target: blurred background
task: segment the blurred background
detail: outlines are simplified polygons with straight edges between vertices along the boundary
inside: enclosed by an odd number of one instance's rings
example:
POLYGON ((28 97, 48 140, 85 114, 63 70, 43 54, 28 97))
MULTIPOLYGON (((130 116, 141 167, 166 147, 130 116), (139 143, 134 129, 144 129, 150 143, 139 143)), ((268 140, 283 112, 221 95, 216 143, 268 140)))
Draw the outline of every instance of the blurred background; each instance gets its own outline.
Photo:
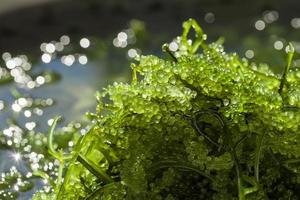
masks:
POLYGON ((0 0, 0 7, 0 174, 0 199, 30 199, 34 192, 41 189, 50 191, 48 181, 38 178, 34 172, 38 170, 55 177, 59 163, 46 156, 46 135, 55 116, 60 115, 64 118, 59 125, 61 134, 59 135, 61 146, 71 149, 73 145, 72 139, 74 131, 84 135, 89 125, 85 112, 94 112, 96 104, 95 92, 114 82, 130 80, 130 63, 137 54, 154 54, 162 57, 161 44, 172 42, 173 38, 181 34, 183 21, 189 18, 195 18, 207 34, 209 43, 221 37, 225 38, 225 49, 229 52, 235 52, 253 62, 268 63, 276 74, 281 74, 285 63, 287 42, 292 42, 296 50, 294 68, 300 65, 299 55, 300 51, 300 3, 296 0, 254 0, 250 1, 230 0, 70 0, 0 0))

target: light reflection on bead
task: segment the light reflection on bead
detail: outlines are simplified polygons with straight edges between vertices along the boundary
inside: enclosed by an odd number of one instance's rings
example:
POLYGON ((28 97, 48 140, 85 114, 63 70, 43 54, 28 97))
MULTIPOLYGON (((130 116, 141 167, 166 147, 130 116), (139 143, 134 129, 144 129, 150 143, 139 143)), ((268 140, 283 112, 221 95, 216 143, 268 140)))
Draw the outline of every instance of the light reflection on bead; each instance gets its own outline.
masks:
POLYGON ((36 78, 36 81, 39 85, 43 85, 45 82, 45 78, 43 76, 39 76, 36 78))
POLYGON ((7 60, 11 58, 12 57, 10 53, 8 52, 6 52, 2 54, 2 56, 3 60, 7 60))
POLYGON ((290 23, 291 23, 291 26, 296 29, 300 28, 300 18, 293 18, 290 23))
POLYGON ((24 116, 28 118, 31 117, 32 114, 31 111, 27 110, 24 111, 24 116))
POLYGON ((51 55, 47 53, 44 53, 41 58, 44 63, 50 63, 52 58, 51 59, 51 55))
POLYGON ((254 57, 254 51, 252 50, 248 50, 245 52, 245 56, 250 59, 254 57))
POLYGON ((75 144, 74 143, 73 141, 69 141, 68 144, 69 147, 71 147, 75 144))
POLYGON ((69 66, 73 65, 74 61, 75 61, 75 57, 73 55, 69 55, 67 56, 63 56, 61 60, 63 64, 67 65, 65 66, 69 66))
POLYGON ((29 130, 31 131, 32 130, 36 127, 36 123, 34 122, 27 122, 26 124, 25 122, 25 127, 29 130))
POLYGON ((90 45, 90 40, 86 38, 82 38, 80 41, 80 46, 83 48, 88 48, 90 45))
POLYGON ((17 185, 15 185, 14 188, 15 191, 19 191, 19 186, 17 185))
POLYGON ((64 50, 64 46, 61 42, 57 42, 56 44, 55 42, 55 50, 59 52, 60 52, 64 50))
POLYGON ((10 146, 14 143, 10 140, 8 140, 7 143, 8 146, 10 146))
POLYGON ((87 56, 83 55, 80 55, 78 59, 78 62, 83 65, 87 64, 88 60, 87 56))
POLYGON ((138 54, 136 49, 129 49, 128 52, 128 56, 131 58, 133 58, 137 56, 138 54))
POLYGON ((255 22, 255 28, 260 31, 262 31, 265 27, 265 22, 261 20, 259 20, 255 22))
POLYGON ((46 44, 45 49, 47 52, 51 54, 55 52, 55 45, 51 43, 47 43, 49 44, 46 44))
POLYGON ((16 67, 16 64, 14 60, 13 59, 9 59, 6 63, 6 65, 8 69, 12 69, 16 67))
POLYGON ((274 44, 274 48, 277 50, 281 50, 283 47, 284 46, 282 41, 278 40, 279 41, 275 41, 274 44))
POLYGON ((34 81, 30 81, 27 83, 27 87, 31 89, 33 89, 35 86, 35 82, 34 81))
POLYGON ((127 40, 128 37, 126 33, 124 32, 120 32, 119 34, 118 32, 117 39, 122 42, 127 40))
POLYGON ((263 18, 265 22, 269 24, 275 22, 277 19, 278 21, 279 15, 279 13, 277 11, 273 10, 269 11, 265 11, 263 14, 263 18))
POLYGON ((53 126, 52 125, 54 121, 54 119, 49 119, 47 123, 49 126, 53 126))
POLYGON ((21 154, 19 153, 15 153, 14 152, 13 157, 15 160, 15 161, 19 161, 21 158, 21 154))
POLYGON ((64 35, 60 38, 60 42, 64 45, 68 45, 70 42, 70 37, 66 35, 64 35))
POLYGON ((204 19, 207 23, 213 23, 215 21, 215 17, 214 13, 210 12, 208 13, 206 13, 204 19))
POLYGON ((0 111, 4 109, 4 101, 0 100, 0 111))
POLYGON ((174 41, 170 43, 169 46, 169 50, 174 52, 178 50, 179 46, 178 46, 177 42, 174 41))
POLYGON ((15 112, 20 112, 22 108, 19 104, 15 103, 13 104, 12 105, 12 110, 15 112))

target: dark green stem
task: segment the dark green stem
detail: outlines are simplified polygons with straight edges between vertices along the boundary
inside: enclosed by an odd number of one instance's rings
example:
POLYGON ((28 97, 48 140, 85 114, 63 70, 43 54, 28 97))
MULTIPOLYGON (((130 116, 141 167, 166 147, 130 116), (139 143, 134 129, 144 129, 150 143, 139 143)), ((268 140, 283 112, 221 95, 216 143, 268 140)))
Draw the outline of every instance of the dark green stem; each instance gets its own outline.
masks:
POLYGON ((172 54, 174 53, 170 51, 169 46, 168 44, 164 44, 162 47, 163 52, 169 53, 167 54, 170 55, 170 56, 175 62, 179 62, 178 61, 174 54, 172 54))
POLYGON ((284 161, 283 160, 283 164, 291 164, 300 162, 300 158, 296 159, 292 159, 284 161))
POLYGON ((220 115, 216 112, 212 110, 200 110, 195 113, 196 115, 192 120, 192 124, 194 128, 198 133, 215 146, 221 149, 222 148, 228 148, 225 146, 220 144, 214 140, 210 137, 202 130, 201 129, 198 125, 197 118, 204 114, 210 114, 216 118, 221 126, 222 126, 223 130, 225 130, 225 124, 223 120, 220 115))
POLYGON ((160 169, 169 168, 176 168, 184 170, 193 171, 207 178, 211 181, 214 181, 213 178, 204 172, 193 166, 189 165, 186 163, 184 163, 172 160, 166 160, 164 161, 160 161, 154 164, 150 167, 151 171, 156 171, 160 169))
POLYGON ((260 159, 262 147, 263 141, 264 140, 265 132, 259 137, 259 139, 258 144, 256 152, 255 161, 254 168, 255 178, 258 184, 259 180, 259 169, 260 159))
POLYGON ((79 154, 77 158, 77 162, 78 161, 87 169, 93 174, 100 179, 107 183, 111 183, 114 182, 112 178, 108 175, 92 161, 79 154))

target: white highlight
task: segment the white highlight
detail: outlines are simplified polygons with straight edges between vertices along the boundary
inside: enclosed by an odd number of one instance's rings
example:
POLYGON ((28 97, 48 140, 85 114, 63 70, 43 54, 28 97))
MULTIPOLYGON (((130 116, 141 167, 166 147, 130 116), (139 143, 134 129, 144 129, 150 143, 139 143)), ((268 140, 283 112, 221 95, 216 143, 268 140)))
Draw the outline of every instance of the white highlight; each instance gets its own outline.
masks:
POLYGON ((250 59, 254 57, 254 51, 252 50, 248 50, 245 52, 245 56, 250 59))
POLYGON ((90 42, 89 39, 85 38, 82 38, 80 41, 80 46, 83 48, 88 48, 90 46, 90 42))
POLYGON ((256 29, 260 31, 263 31, 261 30, 265 29, 265 22, 261 20, 257 20, 259 21, 256 21, 255 26, 256 29))
POLYGON ((80 55, 78 59, 79 63, 83 65, 87 64, 88 60, 87 56, 83 55, 80 55))
POLYGON ((47 53, 44 53, 41 58, 44 63, 50 63, 51 61, 51 55, 47 53))

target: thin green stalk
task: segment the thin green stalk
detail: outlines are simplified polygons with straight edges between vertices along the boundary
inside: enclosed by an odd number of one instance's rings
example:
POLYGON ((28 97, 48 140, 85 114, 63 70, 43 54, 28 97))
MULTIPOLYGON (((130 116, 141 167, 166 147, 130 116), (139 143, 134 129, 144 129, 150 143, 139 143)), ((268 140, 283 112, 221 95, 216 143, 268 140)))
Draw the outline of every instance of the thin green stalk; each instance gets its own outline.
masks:
POLYGON ((168 56, 169 54, 171 58, 176 62, 178 62, 178 61, 174 54, 172 54, 174 53, 170 51, 169 46, 168 44, 164 44, 162 47, 162 51, 168 53, 168 56))
POLYGON ((283 164, 291 164, 300 162, 300 158, 296 159, 292 159, 284 161, 283 160, 283 164))
POLYGON ((150 168, 151 171, 156 171, 160 169, 169 168, 176 168, 191 171, 193 171, 205 177, 211 181, 215 181, 214 180, 211 176, 195 167, 187 164, 185 163, 180 162, 173 160, 163 160, 165 161, 160 161, 152 165, 150 168))
POLYGON ((93 174, 100 179, 101 179, 107 183, 111 183, 115 181, 108 175, 99 167, 92 161, 79 154, 77 158, 77 162, 78 161, 87 169, 93 174))
POLYGON ((136 65, 132 63, 131 65, 132 71, 132 84, 136 84, 137 82, 137 74, 136 65))
POLYGON ((205 35, 202 29, 194 19, 189 19, 183 23, 183 28, 182 41, 185 46, 189 47, 189 52, 193 54, 194 53, 197 51, 200 45, 203 47, 201 48, 206 48, 206 46, 204 42, 202 41, 206 40, 206 33, 205 35), (195 36, 195 40, 192 45, 188 44, 187 38, 191 28, 193 28, 194 29, 196 33, 195 36))
POLYGON ((73 150, 74 153, 70 161, 69 162, 69 166, 66 172, 64 179, 57 196, 57 199, 61 199, 60 198, 64 191, 64 187, 61 187, 68 182, 72 174, 72 172, 75 166, 75 163, 82 147, 85 142, 88 135, 90 135, 90 134, 94 128, 94 126, 89 129, 89 130, 85 135, 78 140, 73 150))
POLYGON ((58 116, 54 118, 52 125, 51 124, 50 130, 48 134, 48 142, 47 140, 48 144, 48 152, 57 159, 60 160, 62 160, 61 155, 57 152, 55 151, 53 143, 53 137, 54 131, 56 127, 58 120, 62 117, 58 116))
POLYGON ((246 195, 251 193, 257 190, 257 188, 256 187, 244 188, 243 183, 243 177, 247 181, 253 185, 256 185, 251 180, 246 177, 242 176, 242 172, 241 168, 236 152, 237 147, 245 141, 248 137, 248 135, 245 135, 235 143, 234 147, 231 150, 231 154, 233 158, 235 165, 237 177, 237 182, 238 194, 239 200, 244 200, 246 199, 246 195))
MULTIPOLYGON (((192 122, 193 122, 193 126, 196 130, 199 133, 212 144, 218 147, 223 147, 228 151, 229 151, 233 159, 235 166, 237 178, 237 184, 238 196, 239 200, 245 200, 246 198, 246 194, 248 194, 250 188, 244 188, 243 186, 241 174, 241 168, 236 152, 236 148, 248 137, 247 135, 243 137, 237 142, 233 145, 233 149, 232 147, 224 146, 218 143, 211 138, 205 133, 200 129, 195 118, 194 118, 192 122)), ((216 112, 208 110, 203 110, 196 112, 197 116, 206 113, 210 114, 216 118, 226 133, 226 126, 223 120, 220 115, 216 112)))
POLYGON ((251 178, 247 176, 244 176, 242 177, 244 181, 249 183, 250 184, 254 186, 252 187, 244 188, 244 195, 246 195, 257 191, 258 189, 258 184, 255 179, 251 178))
POLYGON ((60 161, 59 166, 58 173, 57 182, 56 191, 59 191, 59 189, 62 183, 62 179, 64 166, 64 160, 60 160, 59 163, 60 161))
POLYGON ((290 42, 288 48, 289 50, 288 49, 287 60, 287 64, 285 68, 284 72, 281 79, 280 86, 278 91, 281 95, 282 93, 283 88, 286 83, 286 77, 291 66, 293 57, 295 51, 293 46, 290 42))
POLYGON ((215 141, 211 138, 199 128, 197 121, 195 119, 192 121, 194 129, 196 129, 197 132, 212 144, 217 147, 220 148, 221 148, 221 145, 215 141))
POLYGON ((221 116, 216 112, 212 110, 200 110, 195 113, 196 115, 192 120, 192 125, 195 130, 207 140, 215 146, 219 148, 220 149, 224 148, 227 149, 227 146, 220 144, 214 140, 207 134, 202 130, 201 129, 198 125, 197 120, 198 117, 204 114, 209 114, 216 118, 219 123, 222 127, 225 133, 226 133, 226 127, 224 122, 221 116))
POLYGON ((242 182, 241 175, 241 170, 239 162, 237 156, 235 149, 232 149, 231 152, 232 157, 235 165, 235 167, 237 178, 237 184, 238 196, 239 200, 245 200, 245 196, 244 194, 242 182))
POLYGON ((234 146, 234 150, 235 149, 241 144, 248 138, 248 135, 244 135, 243 137, 238 140, 234 146))
POLYGON ((265 132, 259 137, 258 145, 256 151, 255 159, 254 168, 255 178, 258 184, 259 180, 259 169, 260 159, 262 147, 263 141, 264 140, 265 132))

